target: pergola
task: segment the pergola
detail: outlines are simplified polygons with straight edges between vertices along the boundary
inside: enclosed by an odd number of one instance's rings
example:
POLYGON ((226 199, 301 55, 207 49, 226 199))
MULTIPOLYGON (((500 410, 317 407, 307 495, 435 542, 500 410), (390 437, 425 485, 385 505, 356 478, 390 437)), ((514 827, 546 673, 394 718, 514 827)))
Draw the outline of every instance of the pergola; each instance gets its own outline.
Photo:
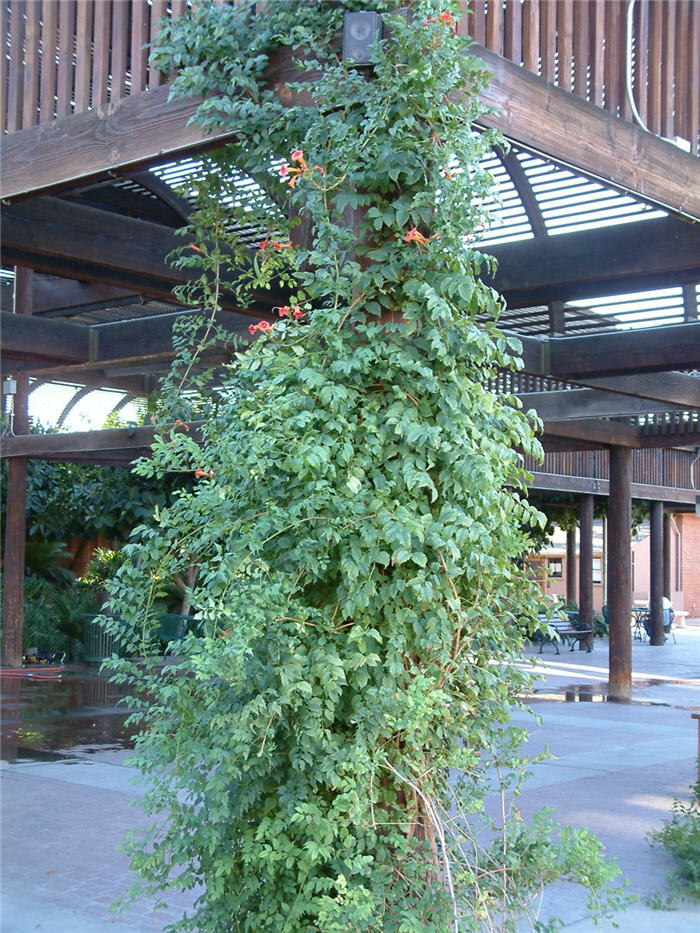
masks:
MULTIPOLYGON (((501 326, 522 340, 524 371, 498 380, 543 418, 544 465, 532 464, 537 495, 571 493, 580 505, 581 563, 578 595, 583 622, 592 620, 592 533, 594 496, 609 496, 610 694, 629 696, 631 669, 630 619, 631 599, 630 514, 632 497, 651 500, 652 570, 651 607, 654 642, 663 644, 664 508, 693 511, 696 502, 691 473, 695 445, 700 445, 700 333, 697 296, 700 279, 700 6, 680 0, 646 0, 631 5, 627 43, 628 3, 532 0, 477 1, 458 27, 473 36, 494 77, 485 97, 501 114, 487 119, 513 143, 509 153, 494 153, 492 169, 502 185, 501 223, 485 237, 485 246, 499 261, 492 283, 507 299, 501 326), (642 310, 627 296, 643 292, 642 310), (671 290, 673 302, 657 297, 660 289, 671 290), (649 130, 633 122, 633 106, 649 130), (688 140, 690 152, 676 145, 676 137, 688 140)), ((172 323, 189 310, 176 305, 171 290, 184 276, 165 261, 192 206, 173 191, 172 182, 197 153, 226 140, 189 123, 198 101, 168 101, 169 85, 148 63, 142 45, 155 35, 161 15, 182 13, 185 0, 2 2, 6 94, 0 105, 4 135, 0 181, 3 204, 2 263, 16 270, 2 285, 2 376, 16 380, 14 436, 2 439, 9 470, 6 537, 3 664, 20 664, 26 467, 29 457, 124 466, 147 450, 154 431, 148 427, 40 435, 28 434, 27 393, 40 382, 71 382, 82 394, 96 388, 119 388, 130 398, 147 394, 170 364, 172 323)), ((284 295, 265 293, 250 307, 225 306, 219 320, 226 329, 247 338, 250 319, 283 302, 284 295)), ((268 67, 269 80, 283 102, 313 104, 285 86, 297 73, 290 55, 280 55, 268 67)), ((239 231, 251 244, 257 237, 253 228, 239 231)))

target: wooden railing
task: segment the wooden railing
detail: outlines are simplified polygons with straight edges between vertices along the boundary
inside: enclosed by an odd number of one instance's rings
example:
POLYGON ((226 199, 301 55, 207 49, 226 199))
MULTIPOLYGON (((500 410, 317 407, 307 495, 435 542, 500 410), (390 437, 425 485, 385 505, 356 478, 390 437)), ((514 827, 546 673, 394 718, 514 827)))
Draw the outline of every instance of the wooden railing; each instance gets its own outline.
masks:
MULTIPOLYGON (((645 449, 632 451, 632 482, 636 484, 684 489, 692 489, 691 466, 696 455, 694 450, 672 449, 645 449)), ((605 480, 609 479, 609 456, 607 451, 596 451, 546 452, 543 464, 538 462, 526 457, 526 468, 532 471, 575 477, 605 480)))
POLYGON ((559 86, 623 119, 633 120, 633 111, 626 90, 628 68, 630 72, 634 104, 642 120, 650 131, 664 137, 680 137, 690 141, 693 152, 697 153, 700 129, 700 4, 691 0, 636 0, 633 6, 632 51, 629 62, 627 54, 627 0, 504 0, 472 0, 473 11, 466 16, 465 28, 477 42, 559 86))
MULTIPOLYGON (((636 0, 633 9, 632 53, 628 63, 626 25, 627 0, 472 0, 459 30, 471 34, 479 44, 624 119, 633 120, 633 111, 626 90, 628 65, 635 105, 642 120, 657 135, 686 138, 697 154, 700 138, 700 4, 694 0, 636 0)), ((162 16, 182 14, 189 0, 0 0, 1 32, 5 39, 0 86, 0 121, 3 132, 11 132, 93 108, 100 108, 127 96, 161 85, 166 79, 149 65, 146 44, 152 43, 162 16)))

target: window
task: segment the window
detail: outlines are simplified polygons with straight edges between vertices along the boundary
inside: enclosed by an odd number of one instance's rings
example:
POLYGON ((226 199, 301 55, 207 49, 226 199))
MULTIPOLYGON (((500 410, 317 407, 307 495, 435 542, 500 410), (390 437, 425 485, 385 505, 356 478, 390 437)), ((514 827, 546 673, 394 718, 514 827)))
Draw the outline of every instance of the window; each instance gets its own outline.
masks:
POLYGON ((563 574, 562 558, 548 558, 548 576, 555 578, 562 578, 563 574))
POLYGON ((592 562, 592 582, 595 584, 602 584, 602 559, 593 557, 592 562))

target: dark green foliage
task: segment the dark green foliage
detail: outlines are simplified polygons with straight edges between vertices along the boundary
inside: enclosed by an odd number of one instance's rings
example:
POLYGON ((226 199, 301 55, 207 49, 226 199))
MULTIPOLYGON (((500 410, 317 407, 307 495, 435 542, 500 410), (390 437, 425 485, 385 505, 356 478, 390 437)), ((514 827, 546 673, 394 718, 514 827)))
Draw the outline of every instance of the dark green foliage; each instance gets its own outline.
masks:
POLYGON ((453 31, 449 14, 434 3, 416 4, 412 22, 393 20, 393 40, 377 49, 372 75, 337 60, 335 42, 346 3, 273 4, 257 19, 248 8, 205 4, 166 34, 157 57, 163 67, 179 66, 178 92, 204 94, 200 117, 205 126, 236 125, 238 141, 205 163, 199 209, 182 252, 194 274, 189 300, 203 296, 198 338, 212 335, 228 231, 244 205, 220 203, 227 176, 243 171, 262 180, 266 197, 286 208, 273 214, 269 240, 245 260, 236 296, 269 283, 269 263, 290 282, 290 299, 273 326, 227 369, 218 388, 207 391, 194 361, 209 348, 178 335, 178 356, 162 411, 209 417, 198 445, 183 425, 163 431, 136 472, 149 478, 194 471, 195 482, 135 530, 123 566, 109 586, 122 649, 137 661, 112 659, 116 679, 132 685, 139 724, 138 763, 150 786, 145 807, 159 818, 159 829, 129 844, 134 866, 147 889, 165 898, 169 889, 202 886, 195 910, 176 930, 423 933, 513 926, 542 885, 559 877, 583 879, 596 913, 610 907, 608 882, 618 871, 601 860, 599 843, 586 833, 565 829, 558 838, 546 813, 528 828, 513 805, 526 765, 517 753, 524 734, 508 720, 528 676, 521 669, 521 624, 534 628, 539 596, 522 569, 531 528, 544 520, 526 501, 523 455, 540 453, 530 424, 513 399, 486 388, 499 369, 513 367, 518 346, 495 328, 502 300, 477 277, 489 260, 469 245, 490 197, 490 182, 479 161, 494 140, 471 132, 485 75, 453 31), (317 108, 284 108, 261 78, 268 54, 283 45, 315 49, 322 73, 312 86, 317 108), (172 579, 189 574, 188 592, 203 634, 177 644, 177 659, 164 666, 157 657, 158 604, 172 579), (311 237, 301 248, 287 246, 289 214, 313 220, 311 237), (490 819, 485 805, 496 799, 499 817, 490 819), (152 699, 144 721, 140 710, 145 691, 152 699), (282 175, 273 160, 292 159, 282 175))
POLYGON ((99 611, 95 588, 76 581, 67 586, 57 586, 55 582, 38 574, 28 574, 25 579, 24 604, 23 651, 32 648, 58 654, 65 653, 70 660, 80 660, 82 653, 83 613, 99 611))
POLYGON ((52 583, 58 588, 70 587, 75 581, 75 574, 61 564, 71 560, 71 555, 60 543, 31 539, 25 543, 25 574, 30 575, 34 574, 52 583))

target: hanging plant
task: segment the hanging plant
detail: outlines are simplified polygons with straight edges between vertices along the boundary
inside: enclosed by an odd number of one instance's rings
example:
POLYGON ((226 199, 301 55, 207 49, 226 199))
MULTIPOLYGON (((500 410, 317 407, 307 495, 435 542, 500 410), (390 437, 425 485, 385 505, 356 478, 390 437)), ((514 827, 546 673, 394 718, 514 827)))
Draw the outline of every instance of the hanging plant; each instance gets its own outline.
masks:
MULTIPOLYGON (((565 830, 557 843, 546 815, 527 827, 512 804, 525 772, 518 748, 525 734, 508 720, 528 677, 521 669, 522 629, 534 624, 538 597, 521 569, 530 542, 525 528, 545 521, 526 501, 523 454, 539 455, 531 424, 511 397, 495 395, 486 385, 501 368, 515 367, 519 344, 496 329, 502 301, 478 276, 491 262, 473 244, 493 194, 482 161, 496 137, 472 129, 486 75, 455 26, 456 10, 426 1, 385 19, 392 36, 373 46, 372 67, 355 67, 339 55, 343 12, 359 3, 273 3, 257 16, 250 7, 203 3, 163 32, 155 61, 179 72, 173 93, 204 95, 198 118, 205 127, 236 129, 235 141, 203 164, 200 208, 180 258, 201 270, 187 296, 193 302, 203 287, 204 322, 213 320, 227 287, 242 305, 264 286, 281 287, 285 298, 249 326, 254 339, 207 389, 189 384, 188 359, 202 348, 184 343, 170 388, 172 407, 196 409, 207 418, 200 443, 183 431, 163 432, 136 471, 143 476, 190 469, 196 483, 137 530, 127 550, 131 557, 110 586, 125 652, 140 659, 113 661, 116 676, 152 697, 137 744, 138 762, 150 785, 146 808, 160 815, 159 830, 131 844, 133 866, 155 893, 198 887, 194 911, 172 929, 271 931, 433 931, 510 928, 544 883, 562 877, 585 882, 594 912, 607 911, 618 897, 607 888, 617 870, 601 860, 599 843, 584 831, 565 830), (163 666, 155 656, 155 605, 164 581, 194 566, 198 569, 188 591, 203 634, 177 643, 178 662, 163 666), (269 71, 281 49, 294 49, 300 81, 280 93, 269 71), (222 242, 242 217, 263 224, 254 248, 222 242), (220 188, 240 175, 257 180, 253 203, 239 193, 221 202, 220 188), (304 90, 306 105, 286 105, 304 90)), ((364 3, 385 13, 393 4, 364 3)))

